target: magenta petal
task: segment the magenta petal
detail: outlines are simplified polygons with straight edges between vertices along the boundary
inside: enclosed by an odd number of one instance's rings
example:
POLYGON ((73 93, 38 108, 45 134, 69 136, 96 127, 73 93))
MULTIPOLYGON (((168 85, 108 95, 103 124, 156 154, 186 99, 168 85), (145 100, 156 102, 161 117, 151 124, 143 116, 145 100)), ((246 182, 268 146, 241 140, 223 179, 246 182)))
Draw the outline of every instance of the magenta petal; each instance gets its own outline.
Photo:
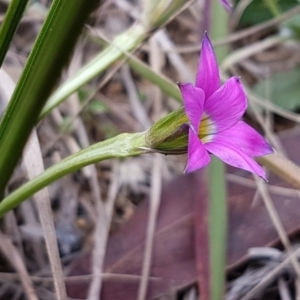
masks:
POLYGON ((205 144, 205 149, 218 157, 226 163, 232 166, 246 170, 251 172, 261 177, 266 180, 266 176, 265 172, 261 166, 253 159, 238 148, 229 143, 227 144, 219 142, 213 142, 205 144))
POLYGON ((188 145, 188 160, 185 171, 183 172, 187 173, 191 172, 206 166, 210 161, 210 157, 208 153, 205 149, 202 143, 198 137, 198 135, 196 135, 192 129, 189 130, 188 145))
POLYGON ((227 11, 229 14, 232 10, 232 6, 229 0, 220 0, 220 1, 223 6, 227 11))
POLYGON ((196 134, 197 132, 198 134, 199 127, 203 112, 203 108, 205 97, 203 90, 199 88, 194 87, 193 85, 188 83, 189 84, 179 84, 180 89, 182 94, 185 110, 186 114, 188 117, 191 123, 192 127, 196 134))
POLYGON ((242 121, 238 121, 235 125, 219 134, 215 135, 213 142, 220 143, 229 144, 236 148, 240 149, 244 153, 249 156, 260 156, 268 154, 273 153, 272 149, 265 139, 251 127, 242 121))
POLYGON ((204 106, 204 111, 213 121, 216 125, 217 132, 221 132, 234 125, 243 115, 247 107, 247 101, 246 96, 239 79, 237 77, 233 77, 226 81, 224 85, 219 89, 210 97, 205 101, 204 106))
POLYGON ((205 34, 202 43, 199 66, 197 75, 196 80, 196 86, 204 90, 206 99, 212 95, 215 91, 219 89, 220 85, 219 71, 217 62, 215 54, 211 43, 206 32, 205 34))

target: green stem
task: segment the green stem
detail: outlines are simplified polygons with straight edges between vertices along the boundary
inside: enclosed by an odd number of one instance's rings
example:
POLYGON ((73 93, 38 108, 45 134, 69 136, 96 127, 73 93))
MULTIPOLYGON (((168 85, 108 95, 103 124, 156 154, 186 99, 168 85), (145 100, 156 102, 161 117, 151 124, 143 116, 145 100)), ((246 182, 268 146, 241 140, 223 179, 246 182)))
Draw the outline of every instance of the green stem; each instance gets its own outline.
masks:
MULTIPOLYGON (((126 56, 128 65, 138 74, 160 88, 162 92, 166 94, 182 104, 182 99, 180 91, 177 85, 168 78, 162 74, 156 72, 145 63, 132 54, 127 52, 123 52, 123 55, 126 56)), ((99 45, 103 46, 103 45, 107 46, 108 42, 100 37, 95 36, 93 35, 89 35, 92 41, 99 45)))
MULTIPOLYGON (((210 192, 209 213, 209 229, 210 251, 211 281, 211 300, 219 300, 224 299, 225 268, 226 260, 227 236, 227 197, 225 177, 225 168, 224 163, 214 156, 212 159, 209 169, 209 188, 210 192)), ((227 13, 220 4, 218 0, 212 0, 212 14, 211 33, 210 35, 213 40, 227 35, 228 31, 228 15, 227 13)), ((226 57, 227 52, 227 48, 223 46, 216 49, 216 53, 219 63, 226 57)))
POLYGON ((108 46, 99 54, 95 57, 86 65, 70 78, 52 94, 42 112, 40 118, 41 119, 68 97, 89 81, 94 78, 105 70, 117 60, 123 57, 125 53, 133 52, 144 41, 148 38, 152 31, 163 25, 167 22, 189 2, 184 0, 162 1, 158 0, 144 1, 145 6, 141 18, 141 20, 135 23, 125 32, 116 37, 109 46, 108 46))
POLYGON ((211 281, 211 300, 219 300, 224 298, 225 267, 226 259, 227 235, 227 213, 225 173, 225 164, 216 157, 212 157, 211 163, 209 169, 209 193, 210 197, 209 208, 209 229, 210 251, 211 281))
POLYGON ((89 81, 108 68, 114 62, 122 57, 124 52, 129 52, 133 50, 140 45, 140 44, 147 36, 147 31, 141 24, 135 23, 129 30, 115 38, 112 44, 105 48, 100 54, 95 57, 86 65, 70 78, 51 95, 46 104, 41 114, 40 119, 47 115, 53 108, 57 106, 62 102, 69 96, 89 81))
POLYGON ((101 0, 73 0, 71 6, 69 1, 54 0, 44 24, 29 57, 25 67, 0 125, 0 172, 1 176, 0 181, 0 193, 1 195, 21 155, 23 149, 31 131, 38 119, 38 117, 46 101, 54 87, 60 77, 63 68, 68 61, 77 39, 87 18, 101 0))
POLYGON ((10 3, 3 22, 0 29, 0 67, 1 67, 6 54, 9 48, 10 43, 22 17, 28 2, 28 0, 12 0, 10 3))
POLYGON ((43 173, 30 181, 26 183, 8 196, 0 203, 0 217, 17 206, 25 200, 32 196, 35 193, 58 179, 66 175, 86 166, 100 161, 112 158, 124 158, 139 155, 145 153, 141 148, 146 146, 145 141, 145 133, 138 133, 130 134, 124 133, 115 137, 93 145, 74 154, 68 157, 44 171, 43 173))

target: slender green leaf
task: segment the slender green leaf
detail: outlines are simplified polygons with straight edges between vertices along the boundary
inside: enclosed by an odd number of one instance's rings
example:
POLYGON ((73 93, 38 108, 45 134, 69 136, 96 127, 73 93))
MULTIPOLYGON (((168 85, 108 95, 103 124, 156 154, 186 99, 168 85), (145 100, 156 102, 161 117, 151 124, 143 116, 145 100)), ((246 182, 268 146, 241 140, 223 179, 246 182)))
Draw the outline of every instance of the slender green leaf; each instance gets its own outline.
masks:
POLYGON ((28 0, 12 0, 10 3, 3 22, 0 28, 0 67, 1 67, 6 54, 9 48, 10 43, 22 17, 28 2, 28 0))
MULTIPOLYGON (((227 194, 225 178, 225 168, 224 163, 217 158, 213 156, 209 169, 209 192, 210 196, 209 209, 209 229, 210 251, 211 283, 210 282, 211 292, 211 300, 219 300, 224 299, 225 272, 227 237, 227 194)), ((211 36, 213 40, 227 35, 228 31, 228 14, 221 6, 218 0, 213 0, 212 13, 211 36)), ((216 49, 216 55, 220 63, 226 56, 227 50, 225 46, 216 49)))
POLYGON ((157 6, 152 4, 146 6, 141 18, 140 22, 137 22, 125 32, 116 37, 109 46, 106 47, 100 54, 95 57, 86 65, 70 78, 52 94, 43 110, 40 118, 41 118, 48 114, 53 108, 57 106, 69 96, 93 78, 100 74, 116 61, 124 56, 124 53, 132 52, 135 49, 149 36, 150 32, 156 29, 169 20, 183 7, 187 5, 187 2, 183 0, 176 0, 172 1, 159 1, 163 4, 157 6))
POLYGON ((0 127, 0 193, 2 193, 19 159, 25 144, 32 129, 36 123, 39 115, 47 99, 60 76, 63 68, 68 61, 73 48, 77 39, 88 16, 96 7, 100 0, 73 0, 71 6, 69 1, 54 0, 48 15, 27 62, 5 114, 1 122, 0 127))
POLYGON ((212 157, 211 163, 209 167, 209 230, 210 250, 211 282, 211 300, 220 300, 224 298, 225 270, 227 239, 227 198, 225 176, 225 164, 216 157, 212 157))

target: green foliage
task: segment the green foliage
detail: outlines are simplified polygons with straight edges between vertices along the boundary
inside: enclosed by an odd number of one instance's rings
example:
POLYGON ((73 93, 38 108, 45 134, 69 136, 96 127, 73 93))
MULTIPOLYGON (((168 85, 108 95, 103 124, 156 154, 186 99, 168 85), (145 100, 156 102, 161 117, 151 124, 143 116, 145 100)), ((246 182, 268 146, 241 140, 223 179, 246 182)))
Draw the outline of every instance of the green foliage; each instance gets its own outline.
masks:
POLYGON ((272 102, 281 107, 290 110, 295 110, 300 108, 300 72, 300 67, 299 67, 290 71, 278 73, 271 75, 270 78, 262 80, 254 86, 253 91, 257 94, 265 98, 268 97, 272 102))
MULTIPOLYGON (((272 18, 274 15, 272 11, 265 1, 261 0, 253 0, 247 7, 242 15, 242 16, 240 20, 240 25, 244 27, 244 26, 248 26, 257 24, 272 18)), ((274 4, 277 6, 281 13, 290 9, 294 7, 300 3, 296 0, 274 0, 274 4)), ((239 1, 235 1, 238 2, 242 0, 240 0, 239 1)))

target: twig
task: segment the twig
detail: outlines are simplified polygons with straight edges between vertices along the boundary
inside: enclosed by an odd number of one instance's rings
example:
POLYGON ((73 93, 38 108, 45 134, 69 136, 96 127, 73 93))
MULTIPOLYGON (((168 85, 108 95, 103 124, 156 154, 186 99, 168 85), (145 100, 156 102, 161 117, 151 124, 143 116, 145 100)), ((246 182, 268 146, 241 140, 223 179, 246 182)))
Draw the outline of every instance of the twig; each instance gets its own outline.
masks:
POLYGON ((150 202, 149 217, 147 227, 147 233, 145 245, 145 250, 142 271, 142 278, 140 283, 138 295, 137 299, 142 300, 146 299, 147 288, 152 258, 152 253, 154 236, 156 224, 156 220, 158 212, 160 202, 161 184, 161 157, 159 154, 155 154, 154 159, 152 174, 151 195, 150 202))
MULTIPOLYGON (((118 185, 117 174, 119 165, 117 160, 115 161, 113 167, 110 189, 109 189, 107 202, 104 204, 99 193, 101 189, 97 188, 94 191, 95 195, 94 196, 96 201, 96 208, 98 215, 98 220, 95 231, 94 236, 95 243, 92 255, 93 266, 92 267, 93 275, 94 275, 89 291, 87 299, 90 300, 98 300, 102 285, 101 275, 103 271, 103 266, 107 243, 114 205, 114 201, 116 197, 118 189, 118 185)), ((91 180, 97 180, 97 176, 93 176, 91 180)), ((97 182, 93 184, 94 187, 99 186, 97 182)))
MULTIPOLYGON (((143 264, 142 269, 142 277, 139 288, 137 300, 142 300, 146 299, 148 280, 150 273, 151 264, 152 260, 152 254, 157 217, 160 204, 160 199, 162 179, 161 173, 162 167, 162 158, 159 154, 155 154, 154 157, 153 168, 151 173, 152 177, 151 184, 150 206, 149 211, 149 217, 147 227, 147 231, 143 264)), ((160 67, 159 61, 157 56, 158 50, 157 44, 153 36, 150 42, 151 48, 151 55, 154 55, 150 58, 152 69, 153 67, 155 71, 159 71, 160 67)), ((159 114, 161 110, 161 95, 159 90, 155 88, 154 98, 155 108, 154 110, 156 114, 154 117, 155 120, 159 118, 159 114)))
MULTIPOLYGON (((48 190, 49 189, 45 188, 35 194, 34 196, 38 210, 39 217, 41 222, 45 238, 46 246, 54 279, 54 285, 56 293, 57 300, 63 300, 67 299, 65 286, 63 280, 63 272, 60 260, 52 213, 52 212, 48 190)), ((27 170, 29 179, 33 178, 44 171, 42 156, 37 135, 35 130, 33 130, 26 147, 24 153, 23 159, 27 170)))
POLYGON ((34 290, 34 287, 28 273, 26 269, 26 267, 20 255, 15 247, 9 239, 1 232, 0 233, 0 248, 3 253, 16 270, 18 273, 20 280, 21 281, 24 288, 25 293, 29 300, 38 300, 38 298, 34 290))
POLYGON ((179 77, 183 82, 193 82, 193 76, 190 70, 180 54, 176 52, 171 50, 175 48, 175 46, 173 42, 168 35, 166 29, 161 29, 161 30, 157 32, 154 36, 157 40, 162 50, 166 52, 169 60, 176 70, 179 77))
POLYGON ((121 72, 123 79, 124 84, 128 94, 130 105, 131 103, 132 110, 134 115, 136 119, 139 123, 140 127, 142 127, 142 130, 145 130, 151 127, 152 123, 145 111, 145 110, 139 99, 137 90, 134 82, 131 75, 128 65, 124 65, 121 69, 121 72))
MULTIPOLYGON (((109 280, 117 282, 120 281, 125 282, 123 281, 134 282, 138 281, 141 279, 141 275, 124 274, 112 273, 103 273, 95 275, 93 274, 82 275, 70 276, 64 277, 64 281, 67 282, 79 282, 90 281, 95 277, 109 280)), ((0 280, 6 281, 4 280, 10 281, 19 280, 20 276, 16 273, 0 272, 0 280)), ((32 281, 35 282, 42 282, 46 283, 53 282, 53 277, 45 277, 33 276, 29 276, 32 281)), ((149 277, 149 280, 154 281, 159 281, 163 280, 162 278, 158 277, 149 277)))
MULTIPOLYGON (((25 224, 31 226, 37 227, 40 226, 39 222, 36 215, 34 207, 34 202, 30 201, 25 201, 20 205, 20 209, 22 213, 24 221, 25 224)), ((31 242, 33 252, 33 256, 35 260, 35 261, 40 268, 42 268, 46 263, 43 253, 44 246, 43 241, 42 239, 32 239, 31 242)))
MULTIPOLYGON (((256 175, 255 177, 258 189, 262 197, 267 210, 269 215, 276 230, 278 234, 280 239, 286 250, 289 255, 292 253, 290 241, 278 214, 271 198, 266 187, 266 185, 261 179, 257 179, 256 175)), ((300 279, 300 267, 299 263, 295 257, 291 256, 291 261, 296 273, 297 273, 298 278, 300 279)))
MULTIPOLYGON (((292 9, 280 15, 280 16, 259 24, 233 33, 226 37, 218 39, 212 42, 214 47, 225 45, 239 40, 248 36, 253 35, 262 31, 263 30, 273 27, 283 22, 300 13, 300 4, 292 9)), ((186 53, 197 52, 201 50, 201 45, 197 45, 185 46, 178 46, 171 51, 175 51, 179 53, 186 53)))
POLYGON ((280 277, 278 280, 278 286, 279 292, 281 299, 282 300, 292 300, 292 298, 290 294, 289 289, 286 282, 283 277, 280 277))
POLYGON ((267 38, 261 41, 256 42, 250 45, 248 45, 233 52, 229 55, 226 58, 223 62, 221 66, 222 70, 225 71, 233 65, 262 51, 272 47, 284 41, 285 40, 281 36, 275 35, 267 38))
POLYGON ((282 156, 276 153, 268 155, 267 155, 263 157, 257 157, 256 160, 260 163, 267 167, 267 169, 268 169, 273 172, 279 176, 284 180, 288 182, 299 189, 300 189, 300 180, 299 173, 300 175, 300 170, 299 166, 298 166, 282 156))
POLYGON ((280 264, 276 267, 266 276, 252 289, 241 299, 239 300, 249 300, 253 299, 256 295, 271 283, 278 274, 291 263, 291 259, 297 259, 297 258, 300 254, 300 248, 299 248, 290 255, 280 264))
MULTIPOLYGON (((54 284, 57 297, 58 300, 62 300, 66 299, 66 293, 64 284, 62 278, 63 278, 63 274, 58 251, 58 247, 55 232, 49 196, 47 187, 34 195, 36 202, 41 223, 43 228, 46 244, 47 251, 49 258, 54 279, 54 284)), ((38 140, 37 135, 35 130, 33 130, 24 152, 23 160, 30 179, 36 176, 44 171, 43 161, 41 151, 38 140)), ((7 102, 10 97, 14 89, 14 82, 2 70, 1 74, 8 83, 5 87, 5 96, 7 102)))
POLYGON ((245 90, 250 101, 252 101, 262 107, 269 110, 270 111, 279 115, 290 120, 300 123, 300 118, 299 114, 294 113, 284 109, 276 105, 269 101, 265 101, 265 99, 253 93, 250 89, 246 88, 245 90))
MULTIPOLYGON (((291 197, 295 197, 299 199, 300 193, 300 191, 296 189, 282 187, 269 184, 268 183, 267 187, 270 192, 278 195, 291 197)), ((235 183, 251 188, 256 188, 257 186, 255 181, 250 179, 246 178, 233 174, 226 174, 226 179, 231 182, 235 183)))

